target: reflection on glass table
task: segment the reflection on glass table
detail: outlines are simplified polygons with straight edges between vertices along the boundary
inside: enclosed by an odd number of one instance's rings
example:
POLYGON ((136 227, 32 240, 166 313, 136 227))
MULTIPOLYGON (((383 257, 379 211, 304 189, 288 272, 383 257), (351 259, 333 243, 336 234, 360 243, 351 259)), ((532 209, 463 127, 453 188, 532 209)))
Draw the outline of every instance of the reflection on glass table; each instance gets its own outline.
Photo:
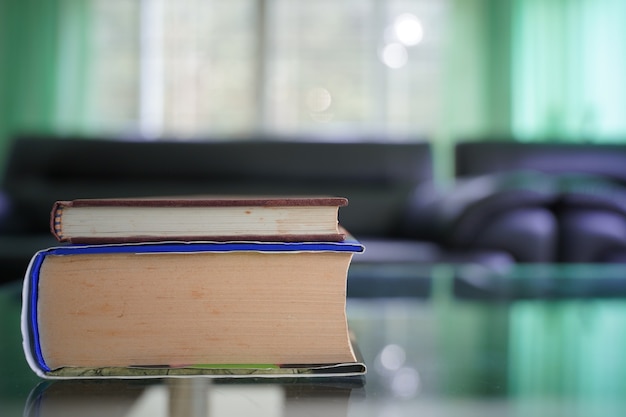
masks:
POLYGON ((68 416, 105 415, 111 417, 140 417, 243 416, 256 415, 272 417, 295 415, 324 415, 330 417, 347 415, 350 398, 363 386, 362 379, 311 381, 304 380, 282 381, 270 381, 256 380, 216 382, 205 378, 180 378, 156 381, 152 380, 83 380, 44 382, 35 387, 27 399, 24 409, 24 416, 68 416))
POLYGON ((348 299, 347 314, 361 352, 368 366, 368 373, 364 379, 211 381, 203 379, 110 381, 77 381, 43 382, 34 376, 24 362, 19 331, 19 288, 11 285, 0 290, 0 320, 2 335, 0 342, 0 403, 3 416, 33 415, 206 416, 214 415, 319 416, 413 416, 417 415, 470 416, 622 416, 626 404, 626 266, 574 266, 526 266, 504 271, 486 271, 472 266, 461 268, 441 267, 430 270, 430 290, 427 296, 362 297, 348 299))

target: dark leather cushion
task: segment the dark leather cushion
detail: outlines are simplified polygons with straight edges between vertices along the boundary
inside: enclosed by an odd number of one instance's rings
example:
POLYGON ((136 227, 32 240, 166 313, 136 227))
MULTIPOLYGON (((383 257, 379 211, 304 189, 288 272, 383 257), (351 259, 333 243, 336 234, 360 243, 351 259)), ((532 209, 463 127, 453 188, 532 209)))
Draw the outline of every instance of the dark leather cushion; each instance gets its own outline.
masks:
POLYGON ((511 254, 517 262, 532 262, 539 263, 554 262, 557 256, 558 232, 558 223, 552 211, 544 207, 523 207, 512 209, 499 213, 484 223, 483 227, 477 231, 472 241, 465 243, 475 248, 496 249, 505 251, 511 254))
POLYGON ((557 223, 551 210, 558 197, 557 184, 552 177, 534 171, 524 171, 489 175, 459 180, 451 187, 444 190, 422 187, 415 190, 406 217, 407 223, 405 229, 411 237, 433 240, 449 248, 477 249, 476 248, 507 251, 519 261, 530 262, 545 262, 552 261, 556 252, 557 223))
POLYGON ((588 175, 570 175, 559 177, 560 198, 555 210, 560 222, 560 254, 559 259, 563 262, 588 262, 592 263, 601 262, 615 262, 621 252, 626 250, 626 188, 623 183, 605 177, 588 175))
POLYGON ((559 218, 560 226, 560 258, 561 262, 584 263, 608 262, 615 261, 619 253, 626 253, 626 217, 619 213, 603 210, 584 208, 569 208, 561 210, 559 218))

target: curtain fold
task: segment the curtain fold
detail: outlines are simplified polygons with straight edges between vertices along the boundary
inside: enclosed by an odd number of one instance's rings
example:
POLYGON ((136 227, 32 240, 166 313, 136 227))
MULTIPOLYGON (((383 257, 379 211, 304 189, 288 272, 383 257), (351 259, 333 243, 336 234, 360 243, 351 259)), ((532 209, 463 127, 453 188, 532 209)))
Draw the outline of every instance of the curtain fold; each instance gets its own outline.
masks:
POLYGON ((512 13, 511 0, 450 0, 451 29, 448 38, 446 53, 445 88, 445 111, 442 126, 453 141, 463 137, 467 137, 510 133, 512 100, 511 91, 511 28, 512 13))
POLYGON ((92 40, 93 36, 91 23, 92 17, 91 1, 79 0, 59 0, 58 20, 59 24, 58 35, 57 62, 58 74, 55 81, 57 87, 55 97, 55 107, 54 111, 55 123, 55 130, 60 133, 83 133, 89 130, 93 124, 93 110, 92 65, 92 40))
POLYGON ((14 135, 26 132, 49 133, 62 131, 75 130, 85 125, 88 114, 88 73, 87 69, 88 13, 89 2, 77 0, 1 0, 0 5, 0 160, 3 161, 8 146, 14 135))
POLYGON ((511 73, 512 57, 511 42, 512 0, 449 0, 449 11, 450 27, 445 44, 445 54, 443 78, 443 103, 442 119, 433 145, 436 159, 437 177, 443 183, 451 181, 454 176, 453 170, 453 156, 454 144, 459 140, 501 137, 509 138, 511 134, 512 112, 513 102, 511 73))
POLYGON ((57 64, 58 1, 25 0, 23 1, 3 1, 0 16, 0 34, 1 40, 0 57, 0 132, 3 148, 16 132, 24 130, 40 130, 47 131, 53 129, 55 120, 55 108, 57 64))

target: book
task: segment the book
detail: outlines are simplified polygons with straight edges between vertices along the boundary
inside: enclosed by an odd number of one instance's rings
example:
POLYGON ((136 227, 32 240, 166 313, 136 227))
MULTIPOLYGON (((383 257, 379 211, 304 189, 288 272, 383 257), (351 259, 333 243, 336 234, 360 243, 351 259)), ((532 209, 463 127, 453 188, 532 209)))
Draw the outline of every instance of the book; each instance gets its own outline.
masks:
POLYGON ((26 357, 31 368, 43 378, 106 377, 238 376, 357 375, 366 371, 351 337, 346 316, 346 293, 347 273, 353 255, 365 249, 351 237, 340 242, 163 242, 59 246, 36 252, 26 272, 23 291, 22 328, 26 357))
POLYGON ((56 201, 51 212, 51 231, 58 241, 73 243, 114 243, 175 240, 183 241, 202 240, 233 241, 238 240, 289 241, 342 241, 345 237, 338 225, 338 208, 348 204, 348 199, 341 197, 312 196, 302 197, 268 196, 193 196, 186 197, 122 198, 100 199, 79 199, 68 201, 56 201))

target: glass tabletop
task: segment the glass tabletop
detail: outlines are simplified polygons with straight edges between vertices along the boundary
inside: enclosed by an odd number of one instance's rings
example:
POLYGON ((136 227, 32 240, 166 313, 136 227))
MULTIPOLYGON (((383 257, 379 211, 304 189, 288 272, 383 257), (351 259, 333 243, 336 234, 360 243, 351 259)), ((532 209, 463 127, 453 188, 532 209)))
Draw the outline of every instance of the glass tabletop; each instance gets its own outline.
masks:
POLYGON ((159 380, 84 380, 48 382, 37 378, 26 365, 22 351, 19 324, 21 289, 17 284, 5 285, 0 291, 0 416, 7 416, 219 416, 253 415, 272 416, 517 416, 622 416, 626 406, 626 266, 546 266, 534 265, 496 271, 467 266, 461 268, 445 266, 431 269, 429 291, 420 295, 399 293, 385 297, 352 297, 348 299, 347 313, 350 325, 369 371, 364 378, 254 380, 163 379, 159 380))

